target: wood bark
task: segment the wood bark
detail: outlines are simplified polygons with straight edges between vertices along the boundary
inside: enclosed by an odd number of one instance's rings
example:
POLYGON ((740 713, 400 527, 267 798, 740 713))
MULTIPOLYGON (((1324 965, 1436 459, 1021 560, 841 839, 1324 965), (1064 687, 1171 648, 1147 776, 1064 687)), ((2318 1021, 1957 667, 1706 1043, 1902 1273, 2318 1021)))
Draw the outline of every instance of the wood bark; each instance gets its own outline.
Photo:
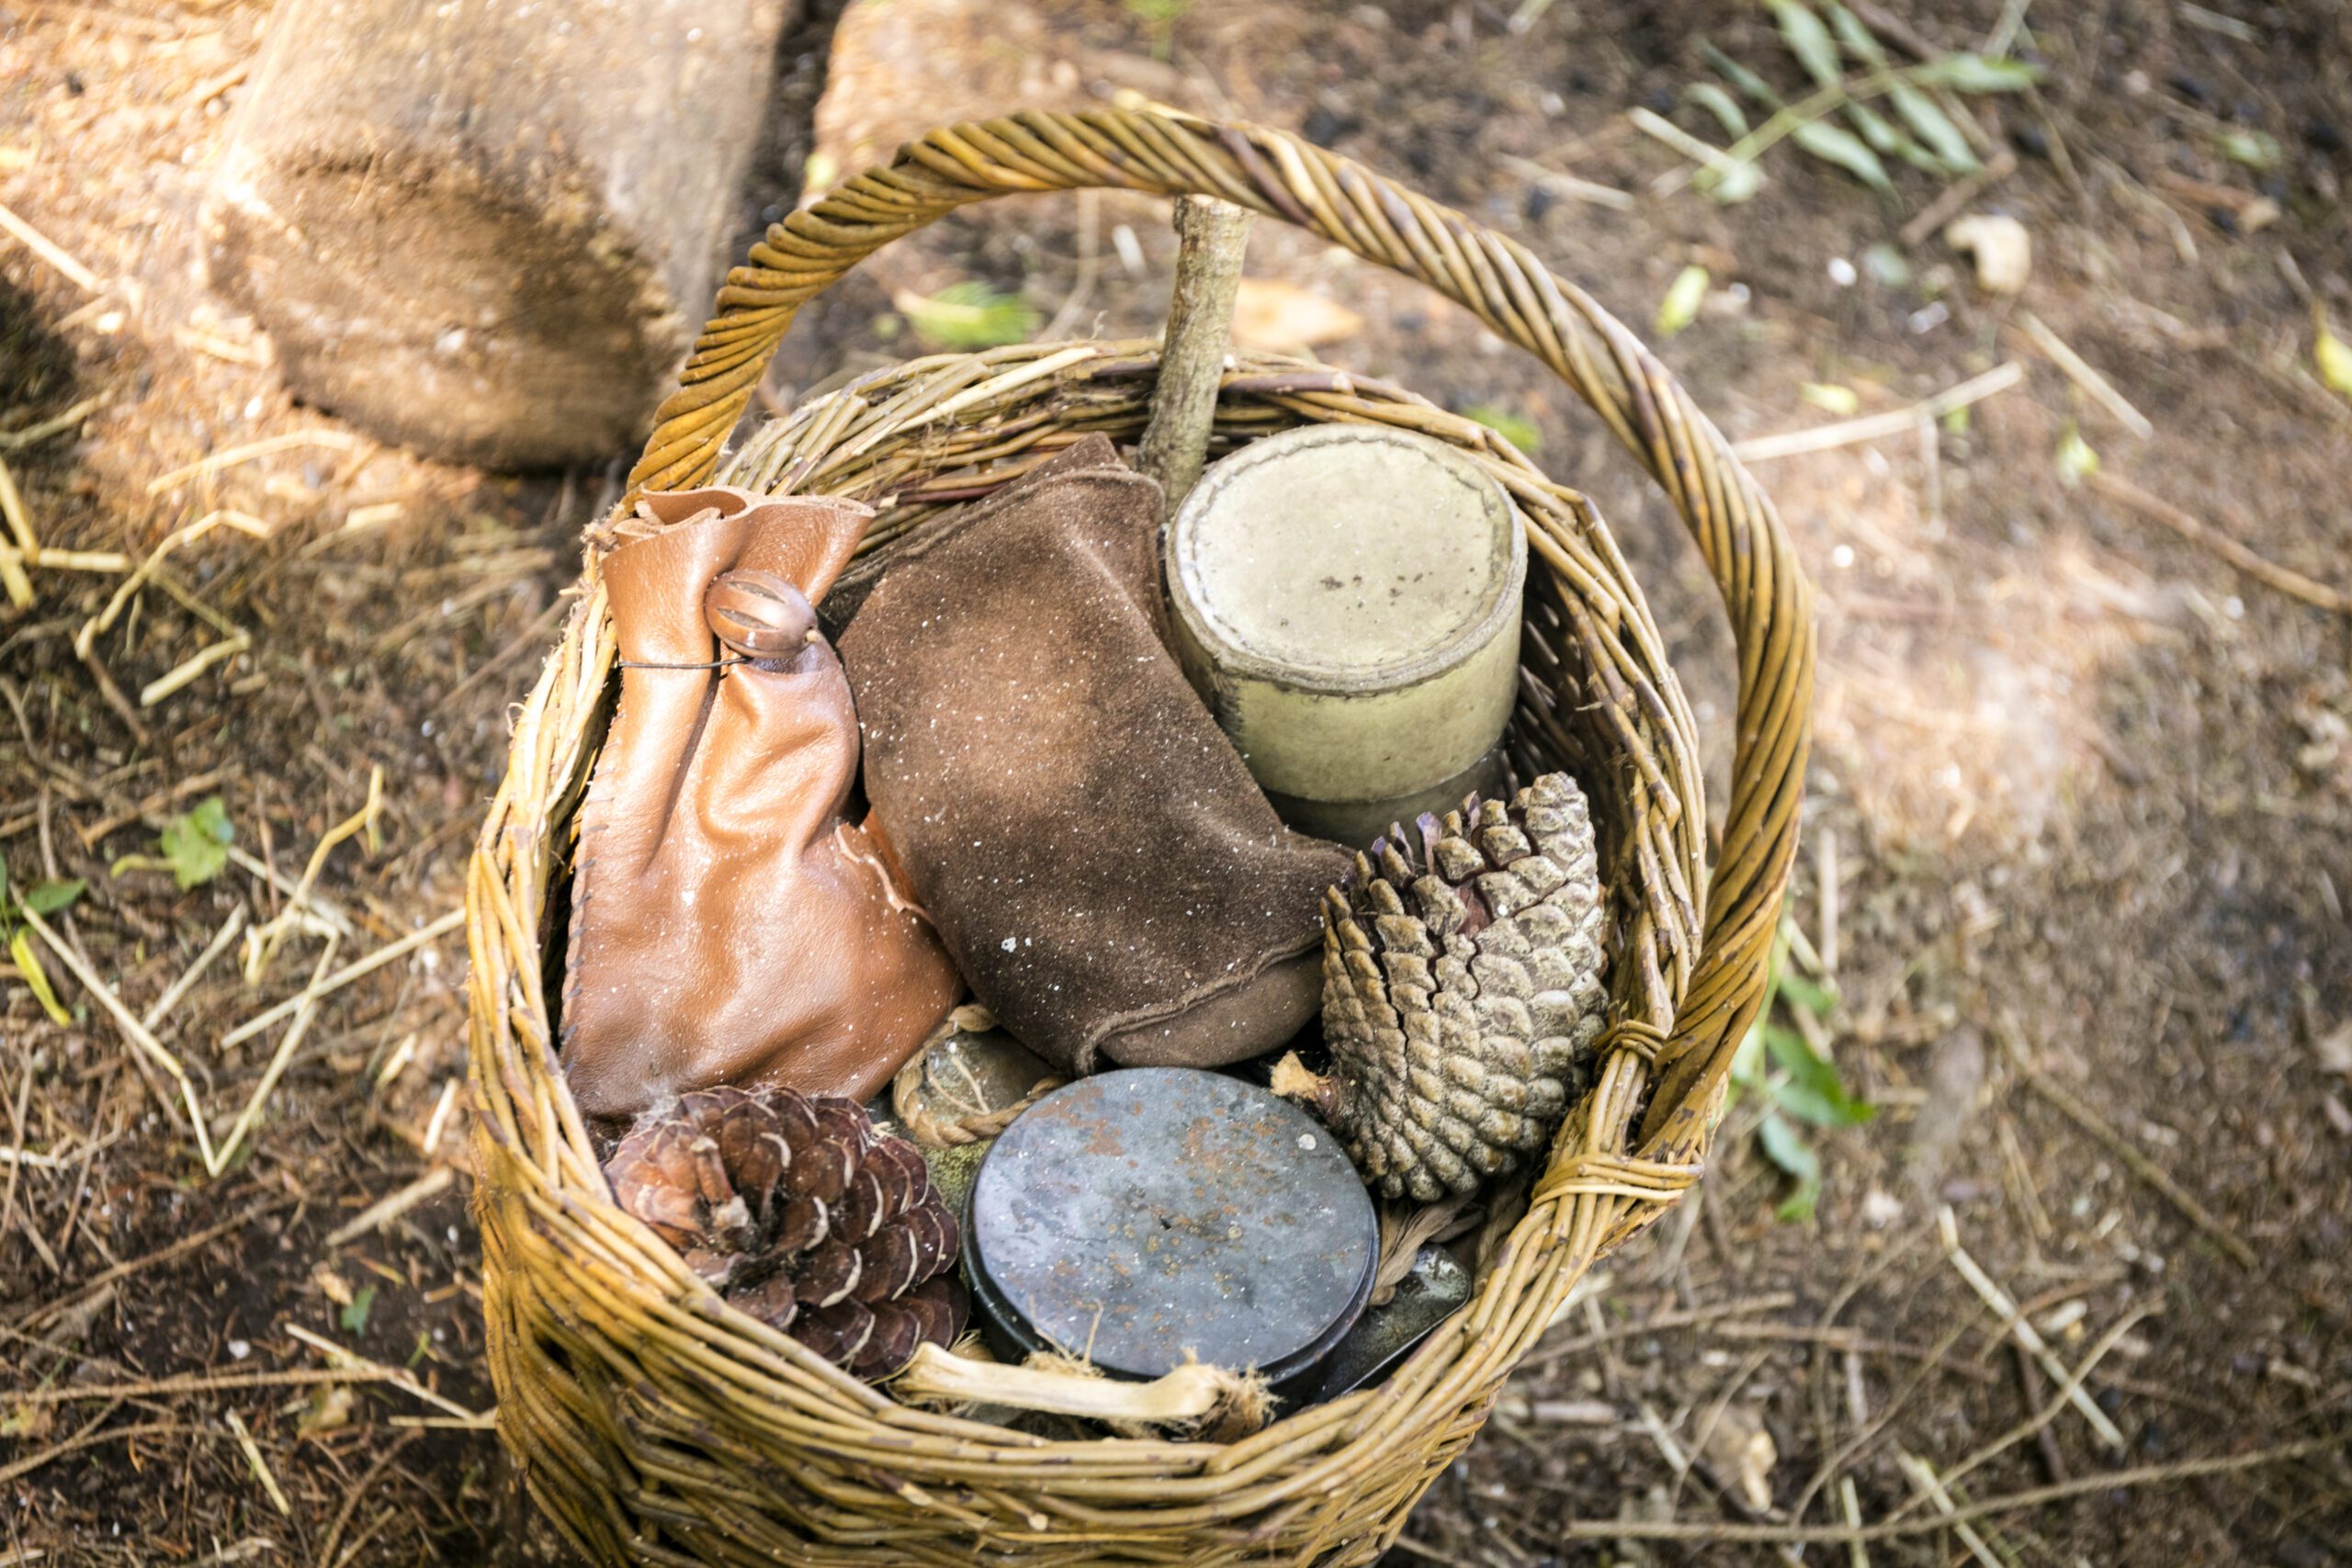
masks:
POLYGON ((1249 209, 1215 198, 1187 196, 1176 201, 1173 222, 1181 243, 1152 412, 1140 443, 1137 468, 1160 483, 1170 516, 1198 480, 1204 467, 1252 214, 1249 209))
POLYGON ((429 456, 514 468, 624 456, 643 434, 685 348, 707 313, 738 218, 738 192, 764 118, 775 45, 792 0, 281 0, 201 217, 212 283, 272 336, 288 385, 301 398, 429 456))

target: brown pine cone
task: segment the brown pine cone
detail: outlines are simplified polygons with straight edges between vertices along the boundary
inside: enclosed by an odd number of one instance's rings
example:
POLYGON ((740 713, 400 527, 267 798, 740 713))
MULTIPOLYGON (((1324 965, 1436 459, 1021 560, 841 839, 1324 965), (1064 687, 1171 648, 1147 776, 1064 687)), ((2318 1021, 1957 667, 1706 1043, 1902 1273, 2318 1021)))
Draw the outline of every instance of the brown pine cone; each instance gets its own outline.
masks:
POLYGON ((1589 1087, 1594 1045, 1606 1012, 1603 904, 1592 827, 1584 794, 1565 773, 1543 775, 1506 803, 1470 797, 1462 810, 1392 830, 1357 860, 1347 885, 1326 892, 1323 1031, 1333 1059, 1330 1076, 1317 1077, 1293 1055, 1276 1067, 1273 1090, 1309 1102, 1337 1132, 1368 1182, 1385 1195, 1429 1201, 1472 1190, 1542 1150, 1571 1104, 1589 1087))
POLYGON ((861 1378, 879 1378, 899 1370, 923 1341, 950 1345, 965 1325, 968 1305, 954 1269, 960 1247, 959 1227, 931 1183, 926 1161, 911 1144, 876 1132, 863 1109, 846 1100, 805 1097, 786 1088, 753 1091, 723 1087, 687 1094, 639 1119, 605 1166, 617 1202, 676 1247, 687 1263, 739 1309, 760 1318, 861 1378))

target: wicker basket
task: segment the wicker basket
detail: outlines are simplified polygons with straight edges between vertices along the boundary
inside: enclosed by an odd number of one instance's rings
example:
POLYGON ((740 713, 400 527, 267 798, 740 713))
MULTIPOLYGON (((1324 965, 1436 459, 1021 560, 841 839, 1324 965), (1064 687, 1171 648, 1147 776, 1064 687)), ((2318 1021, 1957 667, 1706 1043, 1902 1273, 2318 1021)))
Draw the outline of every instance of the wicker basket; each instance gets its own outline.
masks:
POLYGON ((1623 327, 1511 241, 1292 136, 1157 112, 1022 115, 937 131, 775 228, 727 285, 630 482, 675 489, 712 478, 769 491, 852 495, 885 505, 866 547, 882 547, 933 508, 985 493, 1086 432, 1138 434, 1157 369, 1150 344, 1072 343, 918 360, 876 374, 769 425, 720 471, 721 448, 797 308, 887 241, 995 194, 1093 186, 1214 195, 1289 220, 1441 290, 1551 367, 1593 408, 1672 497, 1724 592, 1740 658, 1736 748, 1721 846, 1710 861, 1694 727, 1642 595, 1598 514, 1490 432, 1392 387, 1290 359, 1242 356, 1222 383, 1217 447, 1309 421, 1387 423, 1462 446, 1506 484, 1530 522, 1523 698, 1510 738, 1521 768, 1568 765, 1594 796, 1613 910, 1612 1013, 1598 1089, 1571 1117, 1472 1301, 1382 1386, 1292 1415, 1241 1442, 1056 1441, 899 1404, 720 1303, 661 1240, 614 1206, 553 1051, 550 933, 568 897, 564 847, 615 687, 613 635, 593 558, 566 633, 516 721, 508 771, 469 867, 471 1052, 489 1352, 503 1435, 539 1506, 589 1559, 650 1562, 966 1563, 1370 1562, 1395 1539, 1415 1500, 1476 1435, 1505 1380, 1586 1269, 1659 1216, 1699 1177, 1734 1047, 1758 1006, 1770 940, 1792 864, 1809 724, 1813 646, 1808 590, 1770 502, 1671 377, 1623 327))

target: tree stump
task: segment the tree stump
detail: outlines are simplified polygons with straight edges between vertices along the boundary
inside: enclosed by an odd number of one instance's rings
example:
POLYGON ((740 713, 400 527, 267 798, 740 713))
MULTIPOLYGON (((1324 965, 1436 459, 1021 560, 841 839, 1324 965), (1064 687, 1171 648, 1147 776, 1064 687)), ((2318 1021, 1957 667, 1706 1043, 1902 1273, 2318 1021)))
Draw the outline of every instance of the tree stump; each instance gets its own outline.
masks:
POLYGON ((634 448, 709 306, 744 173, 762 125, 786 0, 280 0, 227 152, 206 197, 203 228, 212 283, 272 336, 288 387, 303 399, 428 456, 510 468, 605 458, 634 448))

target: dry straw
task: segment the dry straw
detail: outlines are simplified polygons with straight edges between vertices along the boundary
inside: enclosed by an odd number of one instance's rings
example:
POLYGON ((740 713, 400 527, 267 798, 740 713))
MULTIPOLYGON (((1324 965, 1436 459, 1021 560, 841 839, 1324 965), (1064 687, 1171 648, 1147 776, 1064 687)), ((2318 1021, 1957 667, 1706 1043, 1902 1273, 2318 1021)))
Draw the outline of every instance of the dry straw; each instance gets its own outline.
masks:
POLYGON ((1439 289, 1555 370, 1659 482, 1689 525, 1728 607, 1740 660, 1736 751, 1720 847, 1709 862, 1697 735, 1645 600, 1598 514, 1490 432, 1391 386, 1288 359, 1239 355, 1223 380, 1212 452, 1308 421, 1374 423, 1417 431, 1467 450, 1509 489, 1527 518, 1532 556, 1522 695, 1510 739, 1521 770, 1571 766, 1595 798, 1613 911, 1612 1013, 1598 1089, 1569 1121, 1469 1303, 1383 1385, 1292 1415, 1238 1442, 1057 1438, 904 1406, 722 1303, 659 1238, 615 1208, 554 1054, 550 944, 560 944, 571 820, 614 691, 612 627, 594 559, 563 637, 516 720, 508 771, 469 868, 470 1028, 490 1351, 503 1437, 548 1517, 592 1560, 642 1562, 1009 1563, 1369 1563, 1396 1538, 1413 1502, 1477 1432, 1505 1380, 1592 1263, 1653 1222, 1698 1178, 1734 1047, 1758 1005, 1772 931, 1792 863, 1813 679, 1808 592, 1770 503, 1671 376, 1623 327, 1513 242, 1290 135, 1155 111, 1023 115, 934 132, 775 228, 729 280, 631 483, 678 489, 717 478, 770 491, 854 495, 884 509, 866 547, 881 548, 937 506, 985 493, 1089 431, 1132 442, 1142 430, 1158 362, 1151 344, 1076 343, 921 359, 868 377, 770 425, 721 469, 721 449, 797 309, 886 242, 996 194, 1100 186, 1214 196, 1289 221, 1439 289))

